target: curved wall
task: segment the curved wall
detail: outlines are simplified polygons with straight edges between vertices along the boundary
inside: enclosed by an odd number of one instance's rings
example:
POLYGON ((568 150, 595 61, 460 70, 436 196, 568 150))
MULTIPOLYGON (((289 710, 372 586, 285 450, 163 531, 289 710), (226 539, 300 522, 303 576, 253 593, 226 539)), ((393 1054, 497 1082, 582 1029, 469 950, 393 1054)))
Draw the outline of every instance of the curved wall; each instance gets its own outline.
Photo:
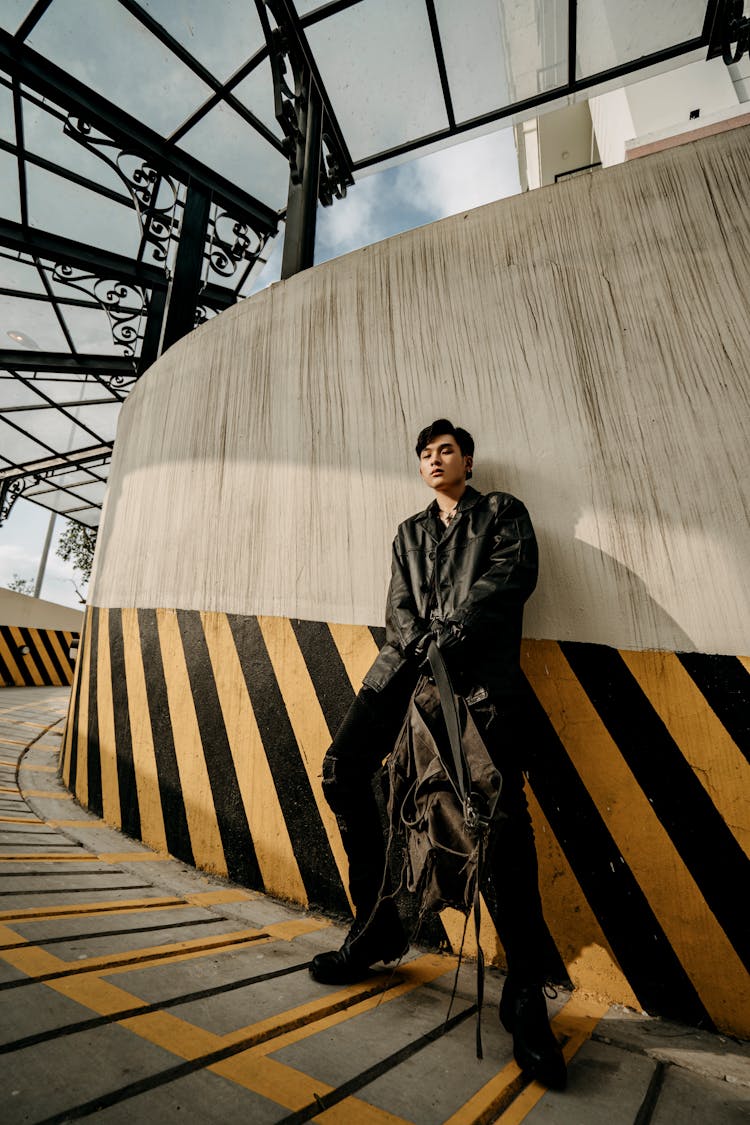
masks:
MULTIPOLYGON (((550 932, 575 983, 622 1002, 750 1035, 750 942, 738 916, 736 888, 747 883, 750 850, 747 639, 748 447, 747 309, 750 239, 747 200, 750 142, 746 128, 447 220, 308 271, 233 308, 169 350, 133 391, 122 411, 65 744, 65 777, 83 802, 153 845, 281 896, 335 910, 346 908, 340 841, 319 789, 322 755, 377 647, 395 523, 430 501, 417 477, 413 435, 430 418, 445 414, 475 432, 479 488, 499 487, 523 496, 537 526, 543 562, 541 583, 527 610, 524 651, 533 762, 529 777, 550 932)), ((489 926, 482 940, 501 958, 489 926)), ((442 923, 452 937, 457 921, 446 913, 442 923)))

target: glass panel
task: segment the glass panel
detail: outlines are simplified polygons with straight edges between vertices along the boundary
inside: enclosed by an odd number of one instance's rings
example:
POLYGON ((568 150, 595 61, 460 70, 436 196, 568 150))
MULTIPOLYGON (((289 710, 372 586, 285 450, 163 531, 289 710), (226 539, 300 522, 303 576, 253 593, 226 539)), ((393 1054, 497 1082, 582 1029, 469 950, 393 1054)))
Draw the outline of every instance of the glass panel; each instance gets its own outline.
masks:
POLYGON ((90 399, 100 399, 109 397, 107 387, 89 377, 78 376, 69 374, 63 374, 56 378, 45 372, 43 377, 35 378, 32 385, 57 402, 72 403, 76 405, 81 402, 90 399))
POLYGON ((135 211, 85 189, 41 168, 27 165, 27 183, 29 207, 29 221, 32 226, 88 244, 130 256, 136 255, 140 239, 139 225, 135 211))
POLYGON ((0 346, 15 348, 23 347, 31 352, 35 350, 65 352, 70 351, 50 304, 44 302, 26 298, 0 295, 0 346), (13 338, 12 333, 25 337, 20 341, 13 338))
POLYGON ((13 377, 3 378, 0 384, 0 414, 10 407, 35 405, 43 402, 32 388, 25 385, 13 377))
POLYGON ((29 12, 33 8, 35 0, 0 0, 0 27, 14 35, 18 30, 29 12))
POLYGON ((706 12, 706 0, 662 0, 657 4, 650 0, 631 0, 626 5, 620 0, 578 0, 578 35, 577 77, 585 77, 626 63, 701 35, 706 12))
POLYGON ((18 169, 16 157, 4 151, 0 151, 0 213, 4 218, 16 222, 21 221, 18 179, 18 169))
MULTIPOLYGON (((88 150, 74 138, 64 133, 64 122, 55 114, 24 98, 23 103, 24 137, 27 151, 42 157, 89 179, 110 188, 127 197, 127 190, 115 171, 101 158, 88 150)), ((103 147, 102 151, 111 161, 115 157, 117 150, 103 147)))
POLYGON ((0 253, 0 287, 9 288, 20 291, 40 293, 45 293, 42 281, 36 268, 33 264, 18 258, 9 258, 0 253))
POLYGON ((140 0, 141 5, 184 47, 222 82, 228 78, 266 42, 252 2, 245 0, 183 0, 176 4, 174 0, 140 0))
POLYGON ((449 0, 436 0, 436 11, 455 117, 460 122, 503 108, 565 83, 567 75, 567 0, 542 0, 533 6, 524 0, 476 0, 468 9, 449 0))
POLYGON ((76 448, 85 448, 95 443, 93 437, 72 421, 53 408, 44 410, 20 412, 13 416, 14 423, 22 428, 31 438, 35 438, 56 450, 63 452, 76 448))
POLYGON ((277 210, 286 204, 288 182, 288 165, 286 159, 266 142, 250 125, 224 104, 220 104, 196 124, 180 142, 180 147, 261 200, 277 210))
POLYGON ((0 138, 14 144, 16 143, 16 138, 14 114, 12 92, 6 87, 0 84, 0 138))
POLYGON ((28 41, 32 47, 93 89, 164 136, 168 135, 210 96, 210 90, 142 25, 114 0, 66 0, 65 4, 53 3, 32 32, 28 41))
POLYGON ((445 128, 448 124, 426 8, 423 0, 362 0, 362 2, 308 28, 307 34, 334 109, 349 146, 353 159, 357 160, 445 128))
POLYGON ((118 338, 121 342, 115 343, 107 314, 103 309, 92 309, 61 305, 61 312, 72 337, 76 351, 83 354, 88 353, 107 355, 127 355, 122 344, 133 344, 129 339, 122 340, 122 332, 129 328, 137 331, 140 319, 137 315, 132 319, 120 322, 118 329, 118 338))
POLYGON ((49 456, 49 451, 24 434, 17 431, 0 418, 0 456, 13 465, 20 465, 49 456))
POLYGON ((113 403, 72 408, 70 413, 92 430, 99 436, 102 442, 109 442, 114 441, 118 417, 121 407, 121 403, 113 403))
POLYGON ((240 83, 232 90, 233 94, 267 126, 273 133, 282 138, 284 134, 275 117, 272 73, 269 61, 266 59, 261 63, 240 83))

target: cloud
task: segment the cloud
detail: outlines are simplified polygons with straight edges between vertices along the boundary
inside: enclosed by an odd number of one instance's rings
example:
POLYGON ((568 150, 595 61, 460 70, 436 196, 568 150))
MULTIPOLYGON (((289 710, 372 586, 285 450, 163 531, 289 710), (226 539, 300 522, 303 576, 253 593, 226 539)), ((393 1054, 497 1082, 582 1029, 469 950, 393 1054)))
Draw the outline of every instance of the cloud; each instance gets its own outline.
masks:
POLYGON ((424 206, 430 210, 436 219, 459 213, 520 192, 517 158, 512 129, 505 129, 442 150, 424 157, 401 169, 405 188, 421 196, 424 206))

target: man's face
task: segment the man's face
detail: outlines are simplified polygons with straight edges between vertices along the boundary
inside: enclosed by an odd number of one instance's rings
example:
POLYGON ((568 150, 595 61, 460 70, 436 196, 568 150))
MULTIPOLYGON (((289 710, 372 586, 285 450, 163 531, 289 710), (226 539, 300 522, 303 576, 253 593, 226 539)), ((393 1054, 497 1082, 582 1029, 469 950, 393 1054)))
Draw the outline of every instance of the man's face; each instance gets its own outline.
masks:
POLYGON ((442 491, 465 482, 466 473, 472 466, 472 457, 463 455, 454 437, 449 434, 438 436, 423 449, 420 456, 420 475, 431 488, 442 491))

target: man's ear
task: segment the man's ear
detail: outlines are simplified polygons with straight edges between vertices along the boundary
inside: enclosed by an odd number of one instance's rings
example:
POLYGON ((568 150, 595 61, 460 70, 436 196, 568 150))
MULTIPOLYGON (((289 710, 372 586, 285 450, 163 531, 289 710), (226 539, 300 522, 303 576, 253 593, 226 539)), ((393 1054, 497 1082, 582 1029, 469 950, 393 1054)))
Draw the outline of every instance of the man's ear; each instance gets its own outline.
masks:
POLYGON ((473 457, 468 454, 465 458, 466 474, 468 480, 472 476, 473 464, 473 457))

